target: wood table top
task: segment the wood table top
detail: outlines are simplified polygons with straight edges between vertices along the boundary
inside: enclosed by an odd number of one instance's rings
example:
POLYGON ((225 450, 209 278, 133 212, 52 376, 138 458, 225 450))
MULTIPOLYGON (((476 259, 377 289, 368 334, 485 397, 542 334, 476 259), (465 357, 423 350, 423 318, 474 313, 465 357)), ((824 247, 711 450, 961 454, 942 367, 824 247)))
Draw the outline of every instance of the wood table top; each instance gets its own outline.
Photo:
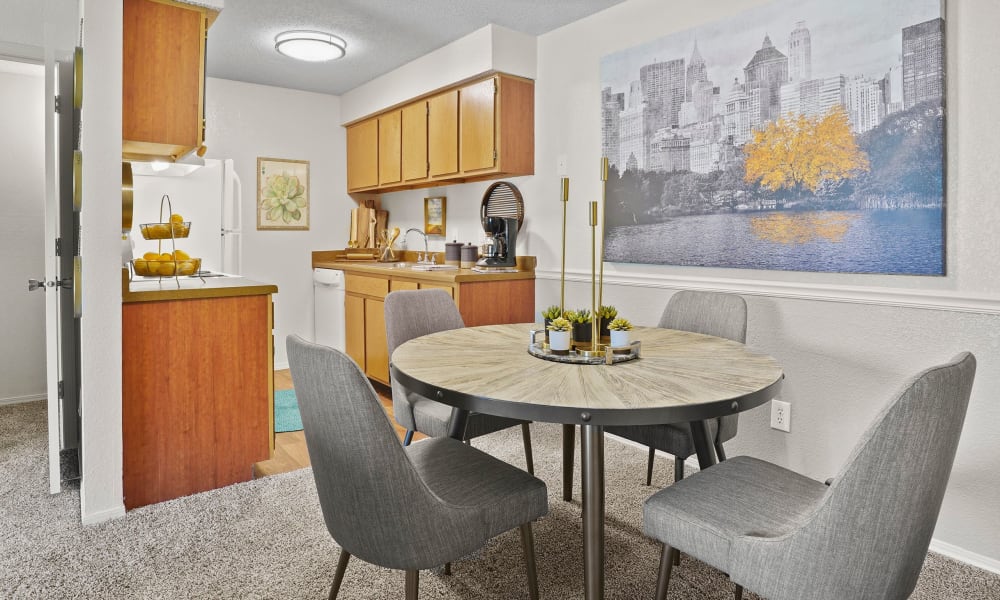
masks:
POLYGON ((661 328, 634 328, 631 338, 641 342, 641 358, 613 365, 583 365, 552 362, 528 354, 529 330, 542 328, 541 323, 472 327, 440 332, 408 341, 397 348, 391 358, 391 371, 403 385, 425 396, 467 410, 529 420, 580 424, 621 425, 678 422, 701 420, 747 410, 767 402, 777 394, 784 376, 781 366, 772 357, 753 351, 743 344, 718 337, 661 328))

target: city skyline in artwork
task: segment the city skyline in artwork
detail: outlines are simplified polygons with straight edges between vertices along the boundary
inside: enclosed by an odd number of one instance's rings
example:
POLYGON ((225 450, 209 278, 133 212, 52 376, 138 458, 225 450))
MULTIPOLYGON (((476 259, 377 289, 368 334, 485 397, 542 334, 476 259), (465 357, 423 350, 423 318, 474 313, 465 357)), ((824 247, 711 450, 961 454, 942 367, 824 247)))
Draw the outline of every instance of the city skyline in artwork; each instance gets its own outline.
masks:
POLYGON ((814 0, 775 2, 727 19, 684 31, 604 57, 601 61, 602 152, 610 162, 605 240, 607 261, 766 269, 944 275, 944 25, 940 0, 831 3, 814 0))

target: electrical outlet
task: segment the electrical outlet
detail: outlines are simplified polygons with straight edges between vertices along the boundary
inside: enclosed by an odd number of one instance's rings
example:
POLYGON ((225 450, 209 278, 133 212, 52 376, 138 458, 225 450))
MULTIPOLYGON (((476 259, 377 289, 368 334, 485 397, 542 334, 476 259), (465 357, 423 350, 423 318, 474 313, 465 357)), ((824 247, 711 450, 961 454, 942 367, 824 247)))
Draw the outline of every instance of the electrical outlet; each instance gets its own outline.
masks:
POLYGON ((771 401, 771 413, 770 424, 771 428, 786 432, 790 432, 791 409, 790 403, 774 399, 771 401))

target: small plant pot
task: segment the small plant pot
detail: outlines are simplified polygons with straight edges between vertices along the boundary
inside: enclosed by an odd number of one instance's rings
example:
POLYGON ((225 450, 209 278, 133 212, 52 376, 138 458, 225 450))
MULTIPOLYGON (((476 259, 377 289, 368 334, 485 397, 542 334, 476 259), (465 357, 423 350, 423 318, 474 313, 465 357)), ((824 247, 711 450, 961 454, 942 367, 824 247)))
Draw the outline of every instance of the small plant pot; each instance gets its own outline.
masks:
POLYGON ((589 323, 573 323, 572 329, 573 331, 573 345, 576 347, 581 347, 590 346, 592 341, 592 324, 588 322, 589 323))
POLYGON ((545 341, 547 343, 549 343, 549 333, 550 333, 548 328, 552 321, 552 320, 548 318, 544 318, 545 341))
POLYGON ((599 321, 599 334, 602 342, 607 343, 610 337, 610 332, 608 328, 608 323, 609 325, 611 319, 601 317, 599 321))
POLYGON ((549 349, 553 354, 562 355, 568 355, 570 350, 571 332, 569 331, 548 331, 549 337, 549 349))
POLYGON ((630 344, 630 331, 626 330, 612 330, 610 333, 610 344, 613 349, 628 348, 630 344))

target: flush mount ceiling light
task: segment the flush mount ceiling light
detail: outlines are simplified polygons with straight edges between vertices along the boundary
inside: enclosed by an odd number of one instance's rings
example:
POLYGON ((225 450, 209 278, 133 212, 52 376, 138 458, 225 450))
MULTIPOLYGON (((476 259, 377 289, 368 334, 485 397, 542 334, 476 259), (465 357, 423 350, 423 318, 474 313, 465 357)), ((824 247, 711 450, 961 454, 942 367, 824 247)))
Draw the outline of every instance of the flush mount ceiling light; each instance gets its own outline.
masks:
POLYGON ((295 59, 313 62, 327 61, 341 58, 345 55, 346 43, 343 39, 331 34, 317 31, 296 30, 281 33, 275 37, 275 48, 279 53, 295 59))

